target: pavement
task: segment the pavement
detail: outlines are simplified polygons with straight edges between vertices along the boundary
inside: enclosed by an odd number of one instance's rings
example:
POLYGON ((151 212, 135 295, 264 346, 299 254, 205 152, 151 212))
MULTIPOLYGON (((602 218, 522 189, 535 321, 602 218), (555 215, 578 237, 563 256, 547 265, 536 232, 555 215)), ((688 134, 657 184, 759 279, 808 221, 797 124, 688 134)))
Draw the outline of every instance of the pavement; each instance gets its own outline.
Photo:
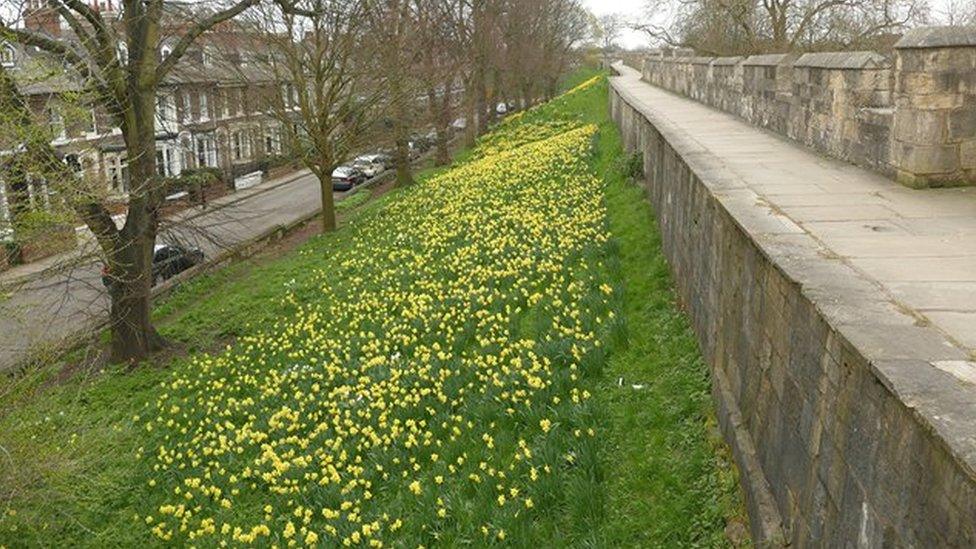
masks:
MULTIPOLYGON (((107 317, 109 299, 100 279, 101 262, 96 259, 95 243, 84 240, 74 252, 16 268, 0 275, 0 372, 13 368, 32 355, 47 349, 56 349, 88 332, 107 317)), ((177 241, 201 248, 209 258, 284 226, 315 214, 322 207, 318 182, 308 171, 264 182, 252 188, 222 197, 209 203, 206 209, 194 207, 183 211, 165 222, 159 241, 177 241)), ((335 193, 337 202, 350 193, 335 193)))
MULTIPOLYGON (((878 287, 900 311, 914 318, 919 325, 931 325, 972 358, 976 349, 976 188, 909 189, 877 173, 822 156, 784 138, 755 127, 738 118, 641 81, 638 72, 619 63, 615 85, 626 89, 655 119, 667 121, 695 149, 721 163, 723 178, 733 183, 714 193, 751 209, 757 223, 776 227, 775 234, 805 233, 818 241, 822 256, 839 258, 878 287)), ((976 363, 970 368, 976 380, 976 363)))

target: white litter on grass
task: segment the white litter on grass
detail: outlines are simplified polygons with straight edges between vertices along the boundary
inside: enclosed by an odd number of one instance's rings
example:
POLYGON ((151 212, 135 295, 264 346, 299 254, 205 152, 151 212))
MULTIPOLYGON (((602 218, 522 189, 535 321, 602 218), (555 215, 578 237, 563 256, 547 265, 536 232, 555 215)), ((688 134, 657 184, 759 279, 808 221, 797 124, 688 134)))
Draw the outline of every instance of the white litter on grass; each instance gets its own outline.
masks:
MULTIPOLYGON (((643 390, 646 386, 647 385, 641 384, 632 384, 631 386, 633 390, 643 390)), ((619 376, 618 381, 618 387, 623 387, 624 378, 619 376)))

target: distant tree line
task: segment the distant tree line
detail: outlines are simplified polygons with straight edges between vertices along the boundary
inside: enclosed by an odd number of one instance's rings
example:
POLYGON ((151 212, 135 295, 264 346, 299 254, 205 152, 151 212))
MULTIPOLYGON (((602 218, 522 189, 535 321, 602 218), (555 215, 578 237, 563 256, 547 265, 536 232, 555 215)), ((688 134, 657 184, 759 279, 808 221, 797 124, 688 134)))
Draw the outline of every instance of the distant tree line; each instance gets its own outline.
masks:
POLYGON ((653 44, 691 48, 703 55, 743 55, 772 52, 884 49, 891 47, 905 29, 923 24, 937 23, 959 25, 976 23, 976 3, 972 0, 949 0, 932 4, 927 0, 647 0, 643 17, 631 23, 633 27, 644 32, 653 44))

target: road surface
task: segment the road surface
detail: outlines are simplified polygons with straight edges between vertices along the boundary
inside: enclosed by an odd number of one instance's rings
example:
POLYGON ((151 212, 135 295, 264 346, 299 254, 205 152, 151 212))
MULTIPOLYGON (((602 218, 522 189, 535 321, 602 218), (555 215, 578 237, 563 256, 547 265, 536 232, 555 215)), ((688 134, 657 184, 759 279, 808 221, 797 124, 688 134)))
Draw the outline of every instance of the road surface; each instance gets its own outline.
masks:
MULTIPOLYGON (((101 263, 94 260, 78 261, 72 268, 42 275, 18 287, 9 295, 0 296, 0 373, 9 370, 43 349, 57 349, 66 342, 83 335, 107 317, 109 299, 100 279, 101 263)), ((163 232, 160 241, 178 241, 202 248, 209 259, 218 253, 266 233, 278 226, 285 225, 311 215, 322 207, 317 180, 312 175, 301 175, 288 183, 270 181, 262 184, 267 190, 256 188, 243 200, 236 194, 226 196, 222 207, 215 201, 208 210, 192 208, 175 217, 180 227, 163 232)), ((337 200, 349 193, 336 193, 337 200)))

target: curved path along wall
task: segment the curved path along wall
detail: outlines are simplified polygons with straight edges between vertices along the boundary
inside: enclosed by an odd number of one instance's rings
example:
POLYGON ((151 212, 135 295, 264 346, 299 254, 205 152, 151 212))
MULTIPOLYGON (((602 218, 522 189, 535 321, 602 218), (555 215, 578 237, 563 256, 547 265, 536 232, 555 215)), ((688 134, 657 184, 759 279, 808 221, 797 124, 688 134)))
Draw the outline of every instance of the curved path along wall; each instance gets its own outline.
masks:
POLYGON ((759 546, 975 546, 976 540, 976 373, 972 352, 976 295, 976 194, 964 189, 919 192, 906 189, 880 175, 819 156, 726 114, 642 82, 637 72, 620 64, 611 87, 611 109, 629 150, 643 152, 646 186, 655 209, 680 299, 691 318, 713 377, 713 395, 723 433, 733 449, 741 472, 755 540, 759 546), (954 322, 939 307, 960 308, 954 322))

